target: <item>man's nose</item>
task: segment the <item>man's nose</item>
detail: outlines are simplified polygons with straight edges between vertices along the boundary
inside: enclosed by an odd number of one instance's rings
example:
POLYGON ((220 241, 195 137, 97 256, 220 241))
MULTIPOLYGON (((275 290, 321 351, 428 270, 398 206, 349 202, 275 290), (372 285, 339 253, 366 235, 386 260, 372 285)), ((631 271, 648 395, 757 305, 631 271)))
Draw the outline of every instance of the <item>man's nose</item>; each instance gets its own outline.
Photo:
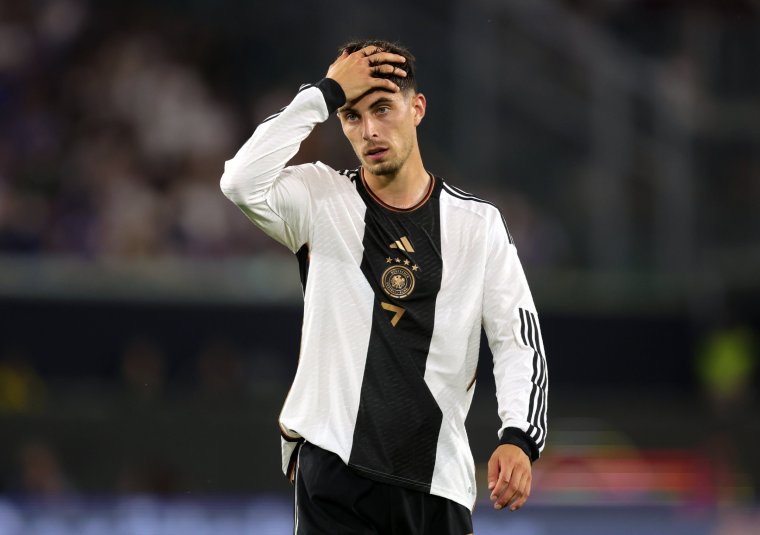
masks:
POLYGON ((375 123, 371 117, 364 117, 362 121, 362 136, 364 140, 369 140, 377 136, 376 127, 375 123))

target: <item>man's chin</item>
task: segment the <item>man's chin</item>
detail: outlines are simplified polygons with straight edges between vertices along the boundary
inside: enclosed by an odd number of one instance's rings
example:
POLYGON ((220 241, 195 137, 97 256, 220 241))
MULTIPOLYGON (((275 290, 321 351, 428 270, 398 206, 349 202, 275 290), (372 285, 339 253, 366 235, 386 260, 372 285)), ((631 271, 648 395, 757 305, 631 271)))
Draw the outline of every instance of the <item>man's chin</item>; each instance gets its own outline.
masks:
POLYGON ((401 167, 392 162, 385 162, 369 163, 365 161, 363 164, 365 169, 373 175, 378 176, 382 176, 395 175, 401 167))

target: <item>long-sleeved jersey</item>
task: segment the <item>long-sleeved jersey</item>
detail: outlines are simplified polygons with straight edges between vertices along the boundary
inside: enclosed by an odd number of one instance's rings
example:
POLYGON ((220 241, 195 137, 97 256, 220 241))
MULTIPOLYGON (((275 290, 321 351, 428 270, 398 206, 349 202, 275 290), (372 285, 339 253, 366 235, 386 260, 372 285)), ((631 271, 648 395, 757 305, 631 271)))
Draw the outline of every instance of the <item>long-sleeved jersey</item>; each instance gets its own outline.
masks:
POLYGON ((534 305, 513 241, 498 208, 431 175, 427 194, 416 206, 403 210, 384 204, 366 184, 361 170, 337 171, 321 162, 285 167, 309 133, 345 101, 343 92, 335 81, 325 78, 317 84, 304 86, 289 105, 263 122, 233 158, 226 163, 221 185, 223 192, 262 230, 294 252, 299 260, 305 300, 301 347, 296 375, 280 416, 284 472, 290 472, 294 447, 303 439, 338 455, 349 466, 366 477, 442 496, 472 509, 476 498, 474 467, 464 423, 473 395, 481 331, 483 325, 493 354, 499 412, 502 424, 498 432, 500 442, 518 445, 535 461, 545 444, 548 379, 542 337, 534 305))

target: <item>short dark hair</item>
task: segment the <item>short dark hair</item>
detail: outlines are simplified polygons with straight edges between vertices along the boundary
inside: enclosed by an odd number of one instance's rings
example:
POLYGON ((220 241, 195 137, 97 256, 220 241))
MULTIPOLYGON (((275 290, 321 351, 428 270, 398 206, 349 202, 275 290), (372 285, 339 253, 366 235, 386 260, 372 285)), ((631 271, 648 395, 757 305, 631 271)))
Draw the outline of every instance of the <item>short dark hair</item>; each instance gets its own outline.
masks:
POLYGON ((406 59, 406 63, 391 63, 389 64, 403 68, 407 75, 406 77, 402 77, 383 74, 377 75, 383 78, 387 78, 398 86, 402 91, 411 90, 417 93, 415 58, 411 52, 405 47, 399 43, 382 40, 353 40, 339 47, 339 54, 346 50, 349 54, 370 46, 375 46, 385 51, 400 55, 406 59))

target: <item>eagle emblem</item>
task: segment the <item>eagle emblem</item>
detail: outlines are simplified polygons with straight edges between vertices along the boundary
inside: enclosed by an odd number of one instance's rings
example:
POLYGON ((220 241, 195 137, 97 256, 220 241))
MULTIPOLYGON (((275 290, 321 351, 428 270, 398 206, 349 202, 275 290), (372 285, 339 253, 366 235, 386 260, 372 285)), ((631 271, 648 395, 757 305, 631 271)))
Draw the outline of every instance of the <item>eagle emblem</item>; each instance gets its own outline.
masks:
POLYGON ((402 299, 411 294, 414 289, 415 283, 415 278, 411 270, 404 266, 400 265, 396 265, 387 268, 383 273, 381 277, 381 284, 385 292, 390 296, 395 298, 402 299))

